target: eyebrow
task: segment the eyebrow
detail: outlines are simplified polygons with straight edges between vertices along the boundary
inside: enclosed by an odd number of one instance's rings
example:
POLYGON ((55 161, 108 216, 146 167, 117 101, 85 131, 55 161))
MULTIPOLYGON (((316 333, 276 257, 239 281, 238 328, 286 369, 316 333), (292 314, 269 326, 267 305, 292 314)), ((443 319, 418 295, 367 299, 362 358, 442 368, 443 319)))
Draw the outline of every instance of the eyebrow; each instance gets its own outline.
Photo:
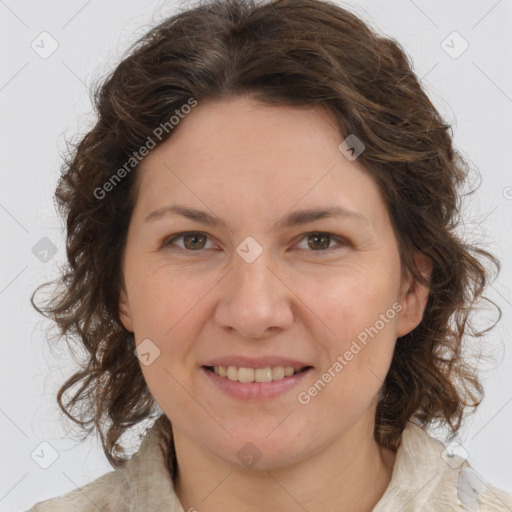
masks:
MULTIPOLYGON (((278 228, 288 228, 308 223, 327 218, 345 218, 354 220, 365 224, 370 225, 369 219, 359 212, 354 211, 338 206, 333 206, 320 209, 308 209, 295 211, 287 214, 277 223, 278 228)), ((216 227, 228 227, 225 221, 218 217, 207 212, 181 205, 170 205, 155 210, 145 216, 144 222, 153 221, 168 215, 180 215, 197 222, 203 224, 216 227)))

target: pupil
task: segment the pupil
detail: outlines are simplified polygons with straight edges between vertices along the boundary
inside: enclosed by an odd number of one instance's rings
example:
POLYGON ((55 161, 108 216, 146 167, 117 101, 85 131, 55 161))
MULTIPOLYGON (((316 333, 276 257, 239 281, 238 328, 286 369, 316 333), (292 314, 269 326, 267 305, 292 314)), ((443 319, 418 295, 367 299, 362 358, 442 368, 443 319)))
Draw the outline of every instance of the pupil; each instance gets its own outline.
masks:
MULTIPOLYGON (((323 244, 322 243, 320 248, 328 248, 329 244, 329 239, 328 235, 322 234, 313 234, 315 235, 310 235, 315 242, 312 243, 314 243, 319 239, 323 238, 324 239, 324 243, 323 244)), ((315 247, 310 244, 309 243, 310 248, 315 249, 315 247)), ((317 248, 318 248, 318 244, 316 247, 317 248)))
MULTIPOLYGON (((187 242, 191 240, 191 239, 194 240, 193 245, 196 243, 198 238, 203 238, 204 240, 204 236, 202 235, 197 234, 194 234, 190 235, 185 235, 185 246, 186 244, 187 248, 190 248, 187 242)), ((194 248, 198 248, 196 247, 191 247, 194 248)))

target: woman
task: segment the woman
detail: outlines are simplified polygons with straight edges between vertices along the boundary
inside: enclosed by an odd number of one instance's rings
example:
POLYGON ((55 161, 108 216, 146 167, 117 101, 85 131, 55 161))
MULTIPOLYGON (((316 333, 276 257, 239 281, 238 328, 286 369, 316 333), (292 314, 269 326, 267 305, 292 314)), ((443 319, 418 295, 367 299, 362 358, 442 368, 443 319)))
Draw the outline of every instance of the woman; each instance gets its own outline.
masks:
POLYGON ((98 428, 106 456, 115 470, 71 493, 35 505, 31 510, 314 511, 407 511, 512 510, 512 496, 486 482, 463 458, 451 455, 425 429, 434 422, 446 423, 453 435, 482 399, 482 387, 462 349, 473 303, 481 296, 490 278, 483 257, 500 268, 495 256, 460 239, 455 232, 466 166, 452 144, 449 129, 421 88, 402 49, 395 42, 374 33, 358 18, 333 3, 314 0, 280 0, 270 3, 221 0, 203 4, 164 21, 142 38, 99 89, 96 98, 98 122, 71 154, 55 195, 67 220, 68 271, 62 278, 62 294, 40 311, 56 320, 63 333, 75 333, 91 355, 81 370, 64 384, 57 397, 62 410, 85 429, 98 428), (133 459, 125 458, 119 439, 132 425, 157 416, 133 459), (78 382, 81 386, 66 404, 61 397, 78 382))

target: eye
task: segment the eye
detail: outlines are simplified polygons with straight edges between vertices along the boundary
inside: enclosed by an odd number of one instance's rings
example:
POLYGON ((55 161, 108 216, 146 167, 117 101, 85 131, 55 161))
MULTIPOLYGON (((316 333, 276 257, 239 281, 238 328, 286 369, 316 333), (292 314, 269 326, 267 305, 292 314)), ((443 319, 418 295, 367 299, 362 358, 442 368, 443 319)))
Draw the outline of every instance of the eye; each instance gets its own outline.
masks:
MULTIPOLYGON (((184 232, 172 236, 164 241, 161 247, 167 247, 173 245, 184 251, 193 252, 199 252, 203 249, 216 247, 210 240, 211 247, 207 247, 208 236, 201 232, 184 232), (175 243, 178 240, 183 240, 183 246, 175 243)), ((331 247, 331 242, 337 241, 339 246, 345 246, 349 244, 343 239, 329 233, 323 232, 312 232, 302 235, 301 241, 307 239, 307 248, 296 246, 300 249, 310 249, 314 252, 325 252, 328 250, 336 249, 336 247, 331 247)))
MULTIPOLYGON (((307 240, 307 247, 311 249, 314 252, 325 252, 328 250, 336 249, 336 247, 330 247, 331 242, 335 240, 339 242, 338 245, 344 246, 348 245, 346 241, 341 238, 326 232, 313 232, 311 233, 304 234, 301 240, 307 240)), ((303 247, 299 247, 299 248, 303 249, 303 247)))
POLYGON ((172 245, 177 245, 173 243, 177 240, 182 239, 184 246, 182 247, 178 245, 178 248, 192 252, 196 252, 201 250, 205 248, 205 241, 209 238, 204 233, 198 232, 186 232, 175 235, 170 238, 166 239, 161 247, 166 247, 172 245))

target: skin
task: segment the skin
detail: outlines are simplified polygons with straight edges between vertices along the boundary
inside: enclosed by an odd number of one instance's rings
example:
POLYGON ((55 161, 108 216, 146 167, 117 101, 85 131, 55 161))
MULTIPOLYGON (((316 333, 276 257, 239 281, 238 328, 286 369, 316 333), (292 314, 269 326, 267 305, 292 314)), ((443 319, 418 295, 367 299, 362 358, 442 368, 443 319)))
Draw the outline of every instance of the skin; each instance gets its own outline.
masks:
MULTIPOLYGON (((125 285, 120 298, 120 316, 126 329, 134 333, 137 344, 149 338, 161 354, 142 370, 153 397, 172 422, 179 470, 174 485, 185 510, 212 511, 371 511, 388 486, 396 454, 377 445, 373 436, 377 395, 388 370, 397 338, 411 332, 421 321, 429 292, 402 272, 397 245, 387 208, 376 184, 359 160, 350 161, 337 149, 343 138, 328 110, 264 105, 246 97, 200 104, 176 127, 172 137, 150 152, 138 169, 139 193, 129 228, 123 263, 125 285), (307 380, 279 397, 255 402, 226 396, 204 376, 200 368, 208 359, 236 354, 293 357, 314 367, 307 380), (397 302, 403 307, 306 406, 298 402, 297 393, 308 389, 348 349, 359 334, 372 325, 397 302), (299 209, 322 208, 335 204, 364 214, 367 223, 348 218, 328 218, 289 228, 273 227, 285 214, 299 209), (229 227, 211 227, 175 214, 144 222, 145 216, 158 208, 177 203, 204 210, 225 220, 229 227), (264 251, 249 264, 235 250, 247 236, 252 236, 264 251), (250 441, 262 456, 254 467, 247 467, 236 454, 250 441), (182 237, 163 247, 164 242, 184 230, 207 235, 207 239, 187 243, 182 237), (332 233, 327 248, 310 236, 311 232, 332 233)), ((423 255, 414 255, 421 272, 429 273, 432 267, 423 255)))

